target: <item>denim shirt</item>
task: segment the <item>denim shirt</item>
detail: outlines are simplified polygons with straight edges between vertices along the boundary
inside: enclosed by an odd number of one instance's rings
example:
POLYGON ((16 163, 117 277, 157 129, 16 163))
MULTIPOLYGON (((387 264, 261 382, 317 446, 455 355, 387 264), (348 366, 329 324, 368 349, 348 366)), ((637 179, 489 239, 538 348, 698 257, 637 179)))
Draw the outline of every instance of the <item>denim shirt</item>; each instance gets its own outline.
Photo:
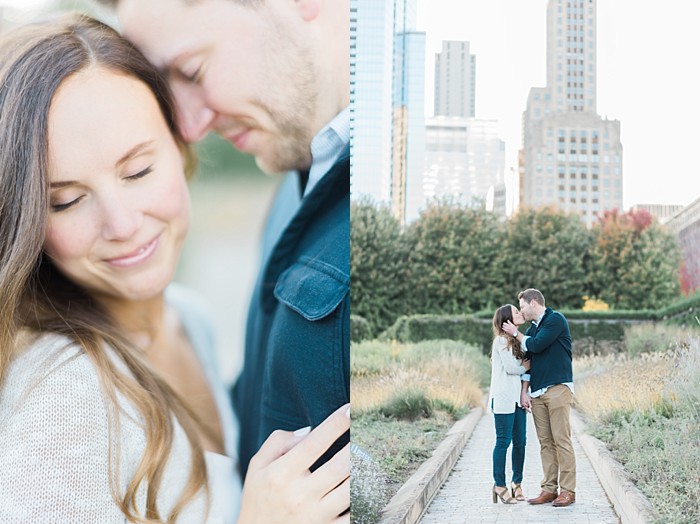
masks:
MULTIPOLYGON (((248 315, 244 367, 232 393, 234 405, 240 421, 239 459, 244 473, 247 469, 249 460, 272 431, 277 429, 294 430, 307 426, 315 427, 337 408, 349 401, 349 286, 350 229, 349 208, 349 147, 346 147, 339 160, 303 199, 298 210, 272 248, 255 288, 248 315)), ((350 439, 346 433, 317 465, 328 459, 350 439)))

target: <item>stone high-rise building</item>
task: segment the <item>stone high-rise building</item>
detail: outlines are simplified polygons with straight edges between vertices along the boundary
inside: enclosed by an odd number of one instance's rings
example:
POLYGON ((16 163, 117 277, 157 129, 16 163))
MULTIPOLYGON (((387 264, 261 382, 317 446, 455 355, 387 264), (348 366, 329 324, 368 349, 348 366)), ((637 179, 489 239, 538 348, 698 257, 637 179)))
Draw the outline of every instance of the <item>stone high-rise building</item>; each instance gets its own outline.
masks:
POLYGON ((466 41, 442 41, 442 51, 435 56, 435 75, 434 112, 435 116, 460 117, 464 118, 475 117, 475 92, 476 56, 470 53, 470 44, 466 41))
POLYGON ((622 208, 622 147, 620 139, 620 121, 601 118, 596 109, 596 0, 549 0, 547 8, 547 87, 531 89, 523 117, 523 146, 520 157, 520 205, 530 207, 554 206, 566 211, 579 213, 589 227, 603 211, 622 208))
POLYGON ((689 294, 694 292, 700 289, 700 197, 693 202, 676 213, 665 225, 677 235, 681 248, 682 257, 681 280, 681 288, 684 293, 689 294))

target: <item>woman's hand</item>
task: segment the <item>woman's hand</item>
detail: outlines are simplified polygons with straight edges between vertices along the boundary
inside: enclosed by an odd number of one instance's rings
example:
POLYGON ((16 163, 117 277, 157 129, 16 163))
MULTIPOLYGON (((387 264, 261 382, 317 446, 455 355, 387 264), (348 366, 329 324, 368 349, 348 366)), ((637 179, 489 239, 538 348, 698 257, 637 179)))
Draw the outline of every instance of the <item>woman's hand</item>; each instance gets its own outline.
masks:
POLYGON ((529 394, 526 390, 521 392, 520 403, 521 407, 527 411, 527 412, 531 412, 531 398, 529 394))
POLYGON ((241 512, 237 524, 336 524, 349 523, 350 488, 349 484, 350 468, 349 444, 312 473, 309 468, 336 440, 350 429, 350 405, 346 404, 331 415, 311 432, 300 430, 296 432, 276 431, 270 435, 256 455, 251 459, 244 485, 241 512))

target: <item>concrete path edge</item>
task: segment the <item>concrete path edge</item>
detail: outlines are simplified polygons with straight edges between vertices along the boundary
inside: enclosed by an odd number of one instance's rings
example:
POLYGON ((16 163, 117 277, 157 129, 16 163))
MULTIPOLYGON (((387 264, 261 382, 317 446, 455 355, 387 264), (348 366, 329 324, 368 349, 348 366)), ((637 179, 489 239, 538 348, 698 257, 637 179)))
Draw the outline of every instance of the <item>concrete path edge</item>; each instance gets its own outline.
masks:
POLYGON ((571 426, 574 431, 596 474, 620 519, 622 524, 649 524, 654 521, 652 504, 628 477, 623 467, 600 440, 586 433, 585 429, 586 425, 582 414, 572 408, 571 413, 571 426))
POLYGON ((379 524, 415 524, 419 520, 442 485, 448 477, 473 431, 482 416, 482 408, 478 407, 473 409, 464 417, 455 423, 435 451, 404 484, 386 506, 379 524))

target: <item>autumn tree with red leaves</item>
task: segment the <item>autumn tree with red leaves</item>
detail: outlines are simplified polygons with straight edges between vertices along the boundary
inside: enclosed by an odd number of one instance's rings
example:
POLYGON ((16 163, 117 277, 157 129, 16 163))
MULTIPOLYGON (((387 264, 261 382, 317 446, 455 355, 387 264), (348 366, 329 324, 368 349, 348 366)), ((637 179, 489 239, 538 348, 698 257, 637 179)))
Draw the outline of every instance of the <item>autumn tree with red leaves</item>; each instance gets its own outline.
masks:
POLYGON ((654 220, 650 213, 644 210, 621 213, 614 211, 605 212, 591 230, 593 238, 589 287, 592 295, 604 300, 616 309, 653 309, 662 306, 679 297, 680 293, 679 267, 681 258, 678 240, 673 234, 654 220))

